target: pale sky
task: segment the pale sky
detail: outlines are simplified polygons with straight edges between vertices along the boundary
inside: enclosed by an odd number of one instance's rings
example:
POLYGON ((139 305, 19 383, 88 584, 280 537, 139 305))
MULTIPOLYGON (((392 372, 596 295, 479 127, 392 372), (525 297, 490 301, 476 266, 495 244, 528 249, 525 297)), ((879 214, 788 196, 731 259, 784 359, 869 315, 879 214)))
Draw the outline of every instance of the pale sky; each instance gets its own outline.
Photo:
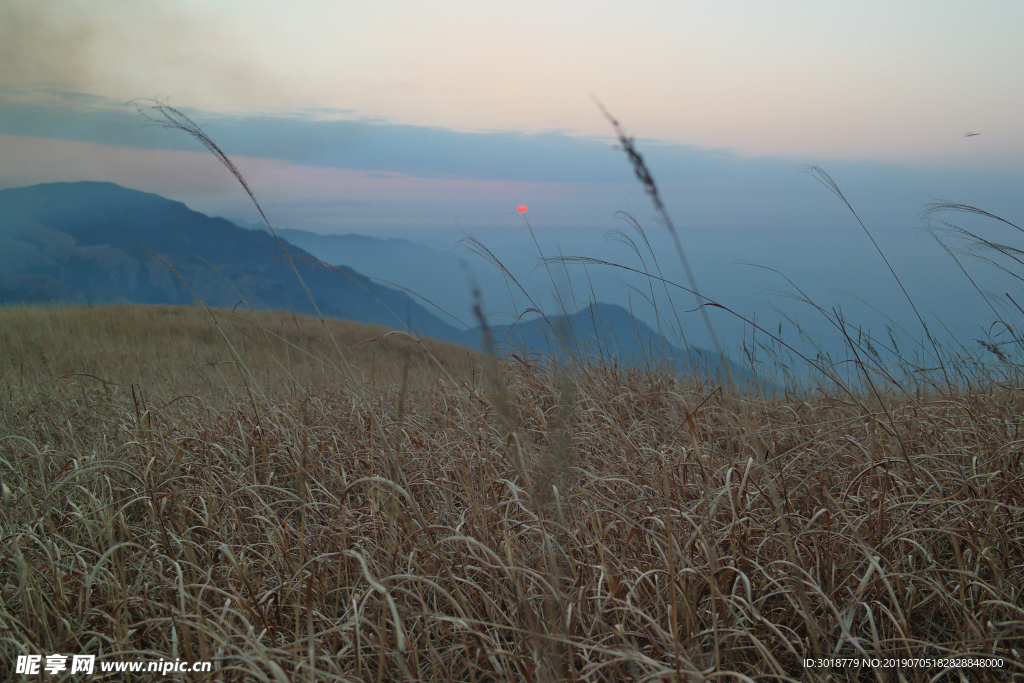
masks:
MULTIPOLYGON (((804 164, 820 164, 831 172, 883 241, 913 260, 922 243, 908 241, 923 203, 939 198, 979 204, 1012 220, 1024 218, 1024 2, 752 2, 446 1, 442 2, 234 1, 0 0, 0 188, 65 180, 107 180, 183 201, 201 212, 255 220, 234 181, 199 145, 180 132, 148 128, 127 101, 155 97, 187 112, 236 160, 277 225, 326 232, 356 232, 444 241, 456 230, 517 229, 516 205, 526 203, 537 227, 601 241, 617 210, 630 209, 650 227, 652 212, 592 98, 596 97, 636 136, 681 229, 713 231, 693 242, 715 244, 723 259, 759 257, 822 267, 824 245, 806 237, 825 230, 850 230, 850 217, 822 187, 799 171, 804 164), (728 230, 777 230, 753 254, 728 230)), ((735 275, 722 288, 740 291, 735 275)), ((937 291, 922 273, 924 291, 937 291)))
POLYGON ((43 84, 123 101, 139 97, 170 97, 172 104, 213 112, 348 112, 340 115, 462 130, 564 131, 571 134, 606 135, 609 129, 589 98, 595 94, 638 136, 747 154, 859 159, 942 166, 966 164, 987 169, 1022 168, 1024 133, 1019 123, 1024 112, 1024 4, 1017 2, 806 2, 552 1, 351 2, 300 0, 293 2, 174 0, 157 3, 107 0, 69 1, 5 0, 0 5, 0 60, 5 84, 31 88, 43 84), (961 143, 967 131, 984 132, 970 147, 961 143))

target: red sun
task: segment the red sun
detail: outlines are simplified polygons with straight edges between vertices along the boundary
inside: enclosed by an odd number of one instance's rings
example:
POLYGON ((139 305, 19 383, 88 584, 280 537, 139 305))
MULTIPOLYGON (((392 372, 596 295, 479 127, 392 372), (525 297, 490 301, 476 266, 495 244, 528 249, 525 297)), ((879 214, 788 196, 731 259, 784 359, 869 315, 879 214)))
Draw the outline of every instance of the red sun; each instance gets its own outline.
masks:
POLYGON ((528 211, 528 207, 525 205, 519 205, 517 209, 517 210, 520 214, 524 214, 528 211))

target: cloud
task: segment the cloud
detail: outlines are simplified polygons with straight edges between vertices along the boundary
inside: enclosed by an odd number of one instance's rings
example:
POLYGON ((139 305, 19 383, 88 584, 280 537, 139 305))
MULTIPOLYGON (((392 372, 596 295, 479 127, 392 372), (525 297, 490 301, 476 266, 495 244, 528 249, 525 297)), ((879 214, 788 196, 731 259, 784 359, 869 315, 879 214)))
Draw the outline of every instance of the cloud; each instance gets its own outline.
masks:
POLYGON ((164 95, 171 92, 219 108, 247 108, 269 89, 289 90, 286 76, 262 65, 255 69, 256 46, 239 30, 227 30, 222 10, 205 3, 141 3, 128 0, 106 0, 97 3, 86 0, 6 0, 0 4, 0 63, 4 64, 3 84, 10 86, 36 86, 43 84, 66 91, 100 92, 112 98, 126 100, 141 94, 164 95))
POLYGON ((83 81, 91 71, 91 61, 85 58, 98 38, 97 17, 66 3, 41 3, 30 0, 11 0, 0 5, 0 61, 5 64, 8 78, 17 78, 23 81, 47 81, 67 84, 83 81))
MULTIPOLYGON (((610 138, 577 137, 561 133, 468 132, 341 118, 342 112, 319 110, 279 116, 246 116, 185 110, 223 150, 236 159, 264 198, 287 203, 293 226, 326 231, 338 223, 331 216, 350 216, 359 223, 391 226, 497 225, 506 221, 505 211, 525 202, 542 226, 608 226, 614 211, 635 208, 646 223, 653 216, 624 156, 610 138)), ((55 173, 87 173, 97 180, 132 179, 134 187, 182 198, 195 196, 196 168, 203 167, 224 175, 199 196, 212 197, 232 183, 196 140, 184 133, 154 125, 122 102, 54 89, 7 88, 0 91, 0 135, 32 137, 39 151, 22 144, 19 154, 49 159, 55 173), (89 144, 59 152, 47 139, 89 144), (194 158, 162 154, 157 151, 195 154, 194 158)), ((678 225, 686 229, 797 228, 847 224, 851 219, 828 192, 800 172, 802 165, 816 159, 746 158, 725 150, 710 150, 640 139, 638 144, 678 225)), ((953 171, 923 171, 870 162, 832 162, 825 164, 865 218, 891 226, 913 227, 921 205, 936 197, 988 206, 1012 216, 1020 214, 1017 175, 953 171)), ((2 180, 8 186, 41 182, 40 163, 23 163, 7 169, 2 180)))
MULTIPOLYGON (((183 108, 229 154, 284 160, 300 165, 385 171, 431 178, 455 177, 530 182, 620 182, 631 176, 609 140, 573 137, 562 133, 526 134, 511 132, 465 133, 442 128, 390 124, 383 122, 321 118, 319 110, 298 116, 240 116, 205 113, 183 108)), ((0 133, 96 142, 112 145, 169 149, 194 149, 199 145, 181 132, 163 130, 150 124, 138 114, 135 107, 100 98, 58 106, 25 102, 22 97, 8 95, 0 105, 0 133)))

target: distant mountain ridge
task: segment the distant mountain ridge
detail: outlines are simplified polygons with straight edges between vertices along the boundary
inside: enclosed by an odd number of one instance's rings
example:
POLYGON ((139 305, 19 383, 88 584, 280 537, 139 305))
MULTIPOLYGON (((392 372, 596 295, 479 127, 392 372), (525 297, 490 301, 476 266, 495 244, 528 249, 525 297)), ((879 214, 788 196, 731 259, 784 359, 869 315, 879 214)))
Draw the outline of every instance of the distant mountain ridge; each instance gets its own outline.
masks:
MULTIPOLYGON (((0 191, 0 304, 60 302, 85 304, 136 303, 187 305, 199 298, 210 306, 232 308, 243 301, 255 309, 279 309, 314 315, 315 309, 276 241, 269 233, 193 211, 182 203, 106 182, 52 183, 0 191)), ((396 328, 478 349, 482 346, 483 328, 459 329, 444 322, 405 292, 386 287, 346 265, 326 266, 325 249, 350 248, 344 259, 373 267, 374 258, 395 258, 404 250, 413 261, 427 264, 429 277, 451 277, 455 268, 425 247, 403 240, 385 240, 359 235, 321 236, 283 228, 277 232, 322 315, 396 328), (300 240, 309 250, 290 242, 300 240)), ((623 308, 608 304, 591 304, 576 312, 490 328, 498 351, 507 353, 528 348, 549 356, 566 350, 579 357, 609 359, 625 367, 651 363, 701 377, 724 377, 721 360, 697 348, 680 349, 623 308)), ((744 384, 753 379, 742 368, 730 363, 732 375, 744 384)))
MULTIPOLYGON (((310 314, 316 311, 273 236, 244 229, 222 218, 212 218, 159 195, 135 191, 111 183, 83 182, 46 184, 0 191, 0 303, 39 303, 49 301, 92 304, 123 303, 187 304, 198 298, 213 306, 233 307, 243 300, 256 309, 281 309, 310 314)), ((305 250, 284 242, 322 315, 400 328, 405 324, 427 336, 465 344, 464 333, 439 320, 405 293, 376 284, 351 268, 327 269, 305 250)))
MULTIPOLYGON (((665 364, 687 374, 697 367, 701 373, 725 376, 722 363, 714 354, 694 348, 681 349, 620 306, 604 303, 587 305, 574 314, 552 316, 510 326, 491 326, 499 348, 504 351, 528 348, 546 354, 565 348, 579 357, 599 357, 614 360, 622 365, 638 365, 653 359, 669 359, 665 364), (567 333, 564 339, 554 332, 559 328, 567 333)), ((279 236, 332 264, 357 264, 368 276, 399 280, 421 272, 418 280, 406 280, 407 286, 431 299, 427 286, 466 286, 465 275, 458 266, 458 256, 406 240, 393 238, 385 239, 352 233, 323 235, 302 230, 274 228, 279 236)), ((467 333, 467 345, 479 346, 482 330, 478 326, 467 333)), ((744 369, 732 363, 730 369, 736 379, 746 381, 751 378, 744 369)), ((234 221, 242 227, 267 232, 266 225, 234 221)))
MULTIPOLYGON (((400 238, 381 238, 354 233, 325 235, 302 230, 275 227, 275 232, 282 238, 310 253, 326 263, 354 267, 367 276, 380 279, 381 284, 404 287, 415 293, 413 298, 422 303, 435 315, 456 327, 472 327, 472 321, 468 305, 463 306, 464 310, 450 310, 452 306, 444 306, 442 302, 449 300, 452 292, 469 292, 470 279, 459 255, 400 238)), ((238 226, 257 231, 268 232, 266 225, 232 219, 238 226)), ((476 273, 477 277, 486 280, 485 287, 496 286, 496 280, 487 273, 476 273)))
MULTIPOLYGON (((624 308, 611 304, 590 304, 573 314, 531 319, 509 326, 497 326, 491 329, 495 344, 501 352, 508 353, 530 348, 548 357, 567 352, 578 358, 609 360, 623 367, 652 366, 674 370, 683 376, 726 381, 725 366, 715 353, 694 347, 679 348, 624 308)), ((748 370, 730 361, 726 361, 733 379, 742 386, 753 387, 760 382, 748 370)), ((777 388, 767 383, 761 383, 764 390, 773 391, 777 388)))

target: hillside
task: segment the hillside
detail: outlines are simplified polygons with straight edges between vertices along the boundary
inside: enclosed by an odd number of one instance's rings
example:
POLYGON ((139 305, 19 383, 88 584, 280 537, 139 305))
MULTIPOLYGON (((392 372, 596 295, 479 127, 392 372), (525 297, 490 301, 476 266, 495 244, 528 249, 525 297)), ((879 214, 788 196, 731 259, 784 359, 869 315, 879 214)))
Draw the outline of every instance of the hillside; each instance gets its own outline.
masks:
MULTIPOLYGON (((337 346, 317 319, 285 313, 213 310, 164 306, 0 307, 0 542, 0 680, 38 680, 13 672, 19 654, 95 654, 97 670, 115 660, 210 662, 210 674, 166 680, 267 681, 695 681, 1021 681, 1024 574, 1023 394, 1019 382, 963 390, 875 393, 819 390, 799 396, 751 397, 689 383, 659 370, 576 365, 554 373, 529 360, 487 359, 459 347, 414 341, 351 322, 327 321, 337 346), (844 663, 830 671, 805 664, 818 657, 844 663), (916 664, 871 667, 871 660, 916 664)), ((103 679, 161 681, 158 675, 103 679)))
MULTIPOLYGON (((191 210, 182 203, 108 183, 82 182, 48 184, 0 191, 0 304, 62 302, 86 304, 127 303, 187 304, 199 298, 210 306, 233 307, 243 301, 254 309, 279 309, 312 314, 315 308, 271 235, 244 229, 228 221, 191 210)), ((309 252, 285 243, 322 315, 398 328, 406 325, 433 338, 464 341, 460 332, 437 318, 403 292, 376 284, 349 267, 325 268, 309 252)))
POLYGON ((341 320, 324 320, 283 311, 261 311, 157 305, 114 305, 98 307, 70 306, 24 306, 0 308, 0 356, 10 362, 0 372, 7 381, 19 381, 7 372, 12 368, 30 367, 39 381, 67 381, 73 378, 110 387, 147 386, 167 401, 184 394, 203 393, 208 400, 246 388, 259 392, 275 387, 310 386, 327 380, 343 384, 347 378, 366 388, 389 387, 404 380, 411 387, 434 387, 441 379, 467 381, 481 367, 482 357, 460 346, 429 339, 414 340, 380 326, 341 320), (244 366, 247 376, 237 372, 244 366))

